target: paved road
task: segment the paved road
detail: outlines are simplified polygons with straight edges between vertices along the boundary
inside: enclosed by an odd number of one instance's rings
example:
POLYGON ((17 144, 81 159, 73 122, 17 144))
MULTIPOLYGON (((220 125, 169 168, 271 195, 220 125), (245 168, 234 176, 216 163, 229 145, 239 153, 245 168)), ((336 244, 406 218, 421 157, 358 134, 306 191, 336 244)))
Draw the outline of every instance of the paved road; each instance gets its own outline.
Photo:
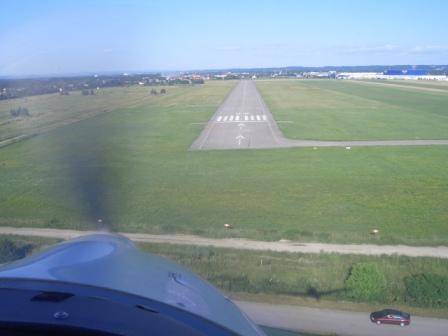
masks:
MULTIPOLYGON (((120 233, 137 242, 158 243, 184 245, 209 246, 224 248, 229 248, 245 250, 252 250, 286 252, 301 253, 327 253, 350 254, 373 255, 400 255, 412 257, 425 257, 448 258, 448 246, 427 247, 423 246, 387 245, 352 244, 301 243, 290 241, 280 241, 274 242, 258 241, 236 238, 216 239, 190 235, 173 234, 169 235, 156 235, 140 233, 120 233)), ((43 228, 26 228, 0 227, 0 234, 7 234, 65 239, 75 238, 86 234, 95 233, 94 231, 83 231, 43 228)))
POLYGON ((448 335, 448 320, 444 319, 430 318, 412 316, 411 325, 405 327, 386 325, 377 325, 370 322, 368 312, 352 312, 337 310, 322 309, 285 305, 275 305, 260 303, 234 301, 255 323, 272 327, 311 333, 351 336, 434 336, 444 336, 448 335))
POLYGON ((253 80, 243 80, 237 84, 217 110, 199 136, 193 143, 189 149, 194 150, 221 149, 277 148, 300 147, 345 147, 368 146, 409 146, 432 145, 448 145, 448 140, 388 140, 366 141, 335 141, 301 140, 288 139, 284 137, 272 115, 258 91, 253 80))

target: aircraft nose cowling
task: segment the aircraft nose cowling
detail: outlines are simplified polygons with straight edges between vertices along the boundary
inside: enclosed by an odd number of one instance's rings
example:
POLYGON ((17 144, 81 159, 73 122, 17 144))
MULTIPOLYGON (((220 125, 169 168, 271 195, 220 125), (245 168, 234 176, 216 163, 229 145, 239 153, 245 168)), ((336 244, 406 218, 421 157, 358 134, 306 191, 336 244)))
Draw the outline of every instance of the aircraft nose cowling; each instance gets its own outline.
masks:
POLYGON ((123 236, 112 234, 95 234, 85 236, 59 244, 40 253, 4 266, 0 267, 0 279, 23 279, 53 281, 99 287, 139 296, 165 303, 205 318, 236 332, 242 335, 264 335, 261 331, 229 300, 210 284, 190 271, 164 258, 140 251, 130 240, 123 236))

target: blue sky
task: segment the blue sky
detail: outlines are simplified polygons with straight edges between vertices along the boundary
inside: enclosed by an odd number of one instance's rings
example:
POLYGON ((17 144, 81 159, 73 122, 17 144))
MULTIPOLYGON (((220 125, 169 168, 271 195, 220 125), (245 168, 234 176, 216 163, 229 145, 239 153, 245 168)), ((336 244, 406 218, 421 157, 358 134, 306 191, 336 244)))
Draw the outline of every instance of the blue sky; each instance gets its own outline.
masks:
POLYGON ((392 64, 448 64, 448 1, 440 0, 294 0, 221 0, 158 1, 152 0, 38 0, 15 0, 2 2, 0 13, 0 75, 53 74, 115 71, 174 70, 244 67, 348 65, 392 64))

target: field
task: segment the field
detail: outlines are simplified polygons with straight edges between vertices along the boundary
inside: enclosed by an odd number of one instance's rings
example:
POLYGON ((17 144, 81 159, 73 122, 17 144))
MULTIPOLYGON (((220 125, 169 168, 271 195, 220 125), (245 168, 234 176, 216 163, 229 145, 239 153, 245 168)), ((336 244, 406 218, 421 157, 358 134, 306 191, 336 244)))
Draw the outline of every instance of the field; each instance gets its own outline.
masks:
POLYGON ((81 96, 81 92, 75 91, 68 96, 61 96, 58 94, 52 94, 0 101, 0 141, 17 136, 38 133, 91 117, 102 113, 107 112, 121 108, 127 108, 144 104, 152 97, 148 95, 148 88, 110 88, 102 89, 92 96, 81 96), (29 108, 32 118, 11 118, 10 111, 19 107, 29 108))
MULTIPOLYGON (((203 86, 169 87, 167 96, 150 97, 146 88, 114 89, 110 100, 76 95, 67 97, 51 96, 36 97, 42 106, 56 99, 60 111, 68 111, 76 106, 80 115, 99 110, 96 116, 0 149, 0 225, 90 229, 98 218, 105 218, 112 230, 158 233, 188 233, 217 237, 245 237, 263 240, 289 239, 293 240, 355 243, 401 243, 417 245, 448 244, 448 164, 446 147, 397 147, 342 149, 286 149, 243 151, 187 151, 190 145, 200 132, 202 123, 206 122, 236 82, 209 82, 203 86), (374 237, 368 233, 375 227, 381 233, 374 237), (231 231, 223 228, 224 223, 231 223, 234 227, 231 231), (94 210, 85 203, 89 200, 97 205, 94 210), (99 113, 106 108, 109 113, 99 113)), ((447 110, 441 108, 448 96, 342 82, 285 80, 273 82, 269 81, 257 83, 277 120, 292 120, 293 124, 279 124, 288 137, 338 139, 373 138, 448 137, 447 110), (428 108, 417 110, 424 102, 428 108), (419 106, 415 97, 423 99, 419 106)), ((34 105, 27 105, 32 114, 34 105)))
POLYGON ((418 139, 448 139, 448 84, 434 84, 408 83, 404 81, 380 82, 313 80, 284 80, 282 81, 259 81, 257 85, 267 103, 277 120, 290 122, 278 124, 288 138, 302 139, 333 140, 395 140, 418 139), (432 90, 422 86, 431 85, 432 90))
POLYGON ((428 81, 422 80, 418 81, 412 80, 407 80, 409 81, 403 80, 394 81, 386 80, 359 80, 359 82, 367 82, 381 84, 385 84, 395 86, 404 86, 409 87, 409 89, 413 88, 415 89, 426 88, 432 90, 448 90, 448 81, 428 81))

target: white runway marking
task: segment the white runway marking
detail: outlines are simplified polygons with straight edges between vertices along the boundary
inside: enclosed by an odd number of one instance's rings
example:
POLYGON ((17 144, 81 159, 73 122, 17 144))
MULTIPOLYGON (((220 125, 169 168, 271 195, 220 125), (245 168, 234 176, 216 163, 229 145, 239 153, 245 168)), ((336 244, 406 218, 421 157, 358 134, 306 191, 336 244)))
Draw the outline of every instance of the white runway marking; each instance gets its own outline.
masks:
POLYGON ((246 138, 242 135, 240 133, 236 138, 236 139, 238 142, 238 146, 242 145, 241 144, 241 141, 246 138))
POLYGON ((265 122, 267 119, 266 115, 263 115, 262 117, 265 122))
POLYGON ((260 115, 252 115, 241 117, 237 115, 227 115, 225 116, 220 116, 216 118, 215 122, 218 123, 238 123, 242 121, 252 122, 254 123, 263 122, 263 121, 260 115))

